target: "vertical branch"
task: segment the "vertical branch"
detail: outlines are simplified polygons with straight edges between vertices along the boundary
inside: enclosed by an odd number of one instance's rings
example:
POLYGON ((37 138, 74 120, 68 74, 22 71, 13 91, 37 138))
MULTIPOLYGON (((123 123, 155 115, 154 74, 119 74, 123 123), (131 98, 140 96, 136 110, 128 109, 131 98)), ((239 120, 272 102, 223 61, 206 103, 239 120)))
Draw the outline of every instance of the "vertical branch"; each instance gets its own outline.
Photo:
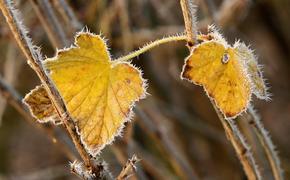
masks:
POLYGON ((187 39, 188 44, 190 47, 194 45, 196 41, 197 27, 196 18, 195 13, 196 15, 196 7, 192 2, 192 0, 180 0, 180 2, 183 14, 185 26, 186 31, 187 39))
POLYGON ((249 146, 246 142, 245 139, 239 130, 237 126, 233 121, 229 119, 225 119, 218 109, 215 105, 213 101, 211 100, 213 106, 223 126, 228 139, 232 144, 241 163, 248 178, 249 179, 261 179, 260 171, 259 170, 256 164, 256 162, 251 151, 249 146))
POLYGON ((5 0, 0 0, 0 8, 5 18, 16 41, 18 45, 24 54, 27 59, 28 63, 31 67, 37 74, 48 93, 51 100, 57 112, 59 117, 63 122, 66 129, 70 135, 76 147, 86 166, 98 177, 101 168, 95 165, 93 161, 90 156, 85 149, 82 144, 79 136, 76 130, 76 127, 74 122, 67 110, 64 102, 56 88, 50 79, 47 75, 42 65, 42 56, 40 51, 38 47, 32 45, 32 41, 28 36, 28 34, 23 25, 21 21, 17 15, 17 13, 13 6, 11 1, 5 0))
POLYGON ((283 171, 281 167, 281 163, 277 153, 275 150, 275 147, 267 131, 264 127, 261 121, 259 116, 255 111, 253 107, 250 107, 248 110, 248 115, 251 117, 247 118, 248 120, 250 125, 254 128, 254 132, 255 132, 266 153, 266 154, 271 166, 275 180, 282 180, 284 179, 283 175, 283 171))

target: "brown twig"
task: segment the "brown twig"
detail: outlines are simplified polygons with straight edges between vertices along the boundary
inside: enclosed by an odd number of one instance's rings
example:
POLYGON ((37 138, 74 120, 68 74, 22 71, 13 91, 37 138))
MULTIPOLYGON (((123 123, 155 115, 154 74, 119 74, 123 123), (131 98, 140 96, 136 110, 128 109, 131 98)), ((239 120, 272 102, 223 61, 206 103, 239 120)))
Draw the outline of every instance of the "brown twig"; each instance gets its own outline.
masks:
POLYGON ((31 40, 27 37, 27 32, 23 26, 21 21, 17 15, 15 10, 11 2, 4 0, 0 0, 0 8, 5 18, 16 41, 22 51, 27 59, 27 62, 36 73, 45 87, 54 106, 57 112, 59 117, 63 122, 66 129, 70 135, 75 145, 75 146, 84 162, 87 167, 98 177, 100 174, 100 167, 94 165, 94 162, 89 154, 83 146, 81 142, 80 138, 76 130, 76 126, 73 119, 72 119, 67 110, 64 102, 56 88, 53 83, 47 75, 42 65, 42 56, 38 47, 33 46, 31 40))
POLYGON ((253 127, 254 131, 258 137, 258 138, 264 149, 266 153, 266 155, 270 163, 273 173, 275 180, 282 180, 284 179, 282 167, 281 169, 281 163, 278 155, 275 149, 275 147, 270 137, 269 138, 269 134, 267 131, 264 127, 258 115, 255 111, 253 107, 250 107, 248 110, 248 116, 251 116, 247 118, 247 119, 250 125, 253 127))
POLYGON ((192 0, 180 0, 180 2, 184 19, 185 26, 186 32, 188 38, 187 40, 188 44, 190 47, 193 46, 196 41, 196 34, 197 29, 196 24, 197 24, 196 22, 195 11, 196 11, 195 7, 191 1, 192 0))
POLYGON ((256 162, 253 156, 249 146, 246 142, 235 123, 231 120, 229 119, 225 119, 214 103, 212 99, 211 101, 213 106, 222 124, 228 139, 232 144, 241 163, 247 176, 249 180, 261 179, 260 171, 259 170, 256 164, 256 162))
POLYGON ((136 169, 136 163, 137 163, 141 160, 135 155, 133 155, 131 159, 129 159, 125 165, 122 170, 119 174, 116 179, 119 180, 125 180, 127 179, 135 173, 136 169))

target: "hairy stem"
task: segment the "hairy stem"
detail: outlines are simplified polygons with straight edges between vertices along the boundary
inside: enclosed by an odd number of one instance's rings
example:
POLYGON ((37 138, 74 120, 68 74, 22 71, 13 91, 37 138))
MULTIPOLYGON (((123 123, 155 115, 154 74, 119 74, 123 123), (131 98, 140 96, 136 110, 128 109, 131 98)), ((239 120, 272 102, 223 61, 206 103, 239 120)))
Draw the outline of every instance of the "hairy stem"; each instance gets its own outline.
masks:
POLYGON ((281 163, 277 153, 275 150, 275 147, 267 131, 264 127, 258 115, 255 111, 253 107, 250 107, 248 110, 248 115, 252 116, 248 118, 249 123, 254 129, 256 134, 266 153, 266 155, 270 163, 273 173, 275 180, 282 180, 284 179, 283 175, 283 171, 281 167, 281 163))
POLYGON ((239 130, 237 126, 233 121, 229 119, 225 119, 216 106, 213 101, 212 99, 211 101, 213 106, 223 126, 228 139, 232 144, 241 163, 248 178, 252 180, 257 179, 261 179, 261 174, 256 164, 256 162, 251 151, 249 146, 246 142, 245 139, 239 130))
POLYGON ((138 50, 135 51, 130 53, 129 54, 118 58, 112 61, 115 61, 113 62, 127 61, 144 53, 159 45, 175 41, 185 41, 187 38, 187 36, 183 35, 176 35, 172 36, 166 37, 165 38, 153 41, 154 42, 149 43, 138 50))
POLYGON ((187 38, 188 45, 191 47, 192 46, 193 46, 196 41, 196 37, 197 33, 196 34, 197 29, 196 16, 195 18, 196 9, 191 0, 180 0, 180 4, 181 6, 184 19, 185 27, 187 38))

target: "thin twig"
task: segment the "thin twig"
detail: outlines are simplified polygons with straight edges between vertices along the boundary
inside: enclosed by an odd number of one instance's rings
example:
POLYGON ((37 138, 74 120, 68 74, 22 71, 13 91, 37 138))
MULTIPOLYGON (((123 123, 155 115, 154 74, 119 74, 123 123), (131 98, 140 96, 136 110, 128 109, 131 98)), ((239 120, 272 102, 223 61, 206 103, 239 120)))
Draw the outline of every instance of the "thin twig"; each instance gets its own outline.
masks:
POLYGON ((215 104, 212 99, 211 101, 213 106, 223 126, 228 139, 229 139, 232 144, 241 163, 248 178, 248 179, 252 180, 257 179, 261 179, 261 174, 256 164, 256 162, 251 151, 249 146, 246 142, 244 138, 236 125, 233 121, 229 119, 225 119, 221 113, 215 105, 215 104))
POLYGON ((11 1, 1 0, 0 3, 0 8, 5 18, 16 41, 22 51, 27 59, 28 64, 30 65, 32 69, 36 72, 42 83, 45 87, 54 106, 57 112, 59 117, 63 122, 66 129, 69 133, 75 145, 75 146, 83 160, 85 164, 97 177, 100 173, 100 167, 94 166, 94 163, 89 154, 85 149, 82 144, 79 136, 76 130, 76 126, 73 120, 69 114, 67 110, 64 102, 56 88, 52 82, 47 75, 42 65, 42 56, 38 47, 33 46, 31 40, 28 36, 28 34, 19 18, 15 9, 13 6, 11 1))
POLYGON ((192 0, 180 0, 180 2, 183 14, 185 26, 187 36, 187 40, 188 44, 190 47, 194 45, 196 41, 197 29, 196 24, 197 26, 195 14, 196 12, 196 8, 191 1, 192 0))
POLYGON ((131 159, 129 159, 118 176, 116 179, 119 180, 125 180, 127 179, 135 173, 136 169, 136 163, 140 161, 140 159, 135 155, 133 155, 131 159))
POLYGON ((275 146, 272 141, 267 130, 264 127, 264 126, 261 121, 259 116, 256 112, 253 107, 250 107, 248 110, 248 115, 251 117, 247 118, 249 122, 249 123, 253 128, 256 131, 254 131, 258 137, 258 138, 264 149, 271 166, 275 180, 282 180, 284 179, 282 167, 281 169, 281 162, 278 155, 276 149, 275 151, 275 146))

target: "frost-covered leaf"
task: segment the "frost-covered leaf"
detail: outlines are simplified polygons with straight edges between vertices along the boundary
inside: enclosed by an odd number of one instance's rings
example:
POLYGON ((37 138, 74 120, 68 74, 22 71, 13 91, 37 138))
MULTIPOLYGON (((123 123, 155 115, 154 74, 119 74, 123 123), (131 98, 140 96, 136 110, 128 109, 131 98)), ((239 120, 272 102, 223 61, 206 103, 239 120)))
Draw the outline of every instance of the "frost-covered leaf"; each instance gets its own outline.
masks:
POLYGON ((268 100, 270 99, 270 96, 268 92, 268 89, 265 83, 262 72, 261 67, 258 63, 257 59, 252 50, 247 46, 245 44, 238 41, 238 42, 235 43, 234 48, 235 48, 237 52, 239 57, 244 61, 246 62, 247 71, 250 77, 252 85, 252 90, 253 92, 258 98, 268 100))
POLYGON ((107 144, 111 142, 115 136, 119 134, 125 122, 130 119, 131 109, 135 101, 145 96, 145 83, 141 76, 141 72, 128 62, 115 62, 111 60, 104 40, 98 35, 82 32, 77 35, 75 42, 75 46, 68 49, 60 50, 55 57, 46 59, 43 66, 49 71, 49 75, 55 84, 63 98, 70 114, 73 118, 77 125, 77 129, 80 134, 81 140, 90 153, 94 156, 107 144))
POLYGON ((192 48, 190 56, 186 58, 181 77, 186 79, 196 84, 203 86, 208 95, 212 98, 217 106, 226 118, 233 118, 237 116, 248 108, 252 93, 261 99, 268 99, 269 97, 260 68, 252 51, 243 43, 237 42, 231 47, 214 26, 209 26, 208 34, 204 35, 202 34, 198 36, 199 44, 192 48))
POLYGON ((30 110, 32 115, 40 122, 43 123, 51 121, 52 122, 56 124, 58 124, 62 121, 60 121, 56 112, 50 100, 46 91, 42 85, 41 85, 39 86, 38 86, 34 89, 28 94, 27 94, 23 100, 28 106, 30 110))
POLYGON ((191 54, 187 58, 185 62, 181 76, 186 79, 196 84, 203 86, 208 95, 214 100, 217 106, 221 111, 225 117, 230 118, 236 117, 238 115, 246 109, 249 103, 251 94, 249 78, 243 68, 244 68, 237 56, 233 48, 227 47, 223 44, 215 40, 212 40, 203 42, 192 49, 191 54))

